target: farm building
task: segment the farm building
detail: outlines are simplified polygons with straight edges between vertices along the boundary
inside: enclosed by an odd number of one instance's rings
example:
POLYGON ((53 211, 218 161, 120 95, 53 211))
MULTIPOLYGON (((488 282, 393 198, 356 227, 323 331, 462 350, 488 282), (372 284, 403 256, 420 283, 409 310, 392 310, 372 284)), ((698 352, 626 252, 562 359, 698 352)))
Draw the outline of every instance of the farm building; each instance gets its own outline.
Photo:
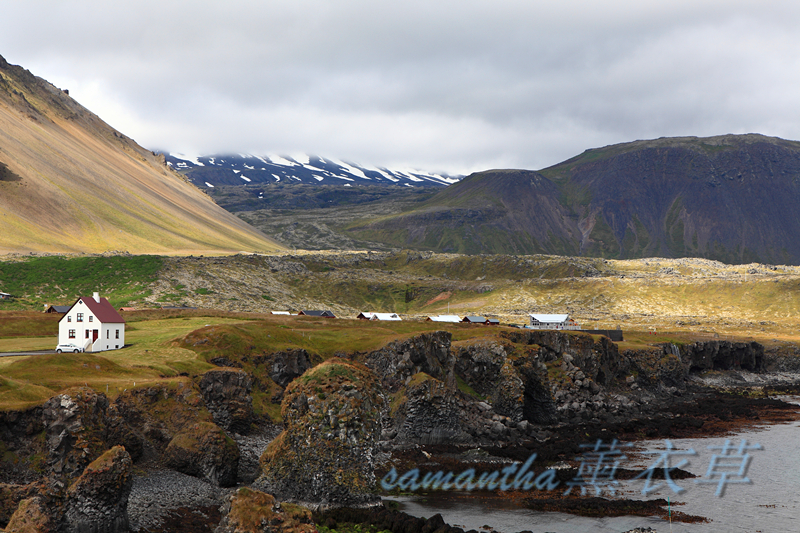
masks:
POLYGON ((0 299, 11 299, 12 297, 12 295, 8 293, 2 292, 0 292, 0 299))
POLYGON ((535 329, 573 330, 581 330, 580 326, 573 319, 569 318, 569 314, 530 314, 530 328, 535 329))
POLYGON ((389 321, 402 321, 401 317, 395 313, 374 313, 372 320, 389 321))
POLYGON ((86 352, 95 352, 122 348, 125 343, 125 321, 105 298, 100 298, 99 293, 95 292, 92 297, 81 297, 73 304, 59 322, 58 344, 73 344, 83 347, 86 352))
POLYGON ((336 318, 333 312, 326 310, 301 310, 297 315, 305 316, 309 316, 331 318, 336 318))
POLYGON ((439 315, 435 316, 431 316, 427 317, 426 321, 442 322, 455 323, 459 323, 463 320, 459 316, 455 315, 439 315))
POLYGON ((469 315, 464 317, 461 321, 461 322, 473 324, 487 324, 487 320, 485 317, 479 316, 469 316, 469 315))
POLYGON ((56 314, 54 313, 65 314, 69 310, 71 306, 69 306, 49 305, 44 312, 50 314, 56 314))
POLYGON ((274 315, 290 315, 292 314, 288 311, 271 311, 271 314, 274 315))

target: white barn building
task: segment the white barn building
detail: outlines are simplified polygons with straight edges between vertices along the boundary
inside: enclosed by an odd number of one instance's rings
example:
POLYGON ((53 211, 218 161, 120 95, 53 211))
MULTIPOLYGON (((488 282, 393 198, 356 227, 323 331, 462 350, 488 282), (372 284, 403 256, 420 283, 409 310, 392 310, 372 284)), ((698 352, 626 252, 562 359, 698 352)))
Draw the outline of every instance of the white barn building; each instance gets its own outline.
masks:
POLYGON ((573 319, 569 318, 569 314, 530 314, 530 328, 535 329, 573 330, 581 330, 580 326, 573 319))
POLYGON ((122 348, 125 344, 125 321, 108 301, 106 298, 99 298, 99 292, 94 292, 92 297, 81 297, 73 304, 59 322, 59 329, 58 344, 73 344, 83 347, 86 352, 95 352, 122 348))
POLYGON ((441 322, 454 323, 458 323, 462 322, 462 318, 456 315, 439 315, 435 316, 431 316, 427 317, 427 321, 441 322))

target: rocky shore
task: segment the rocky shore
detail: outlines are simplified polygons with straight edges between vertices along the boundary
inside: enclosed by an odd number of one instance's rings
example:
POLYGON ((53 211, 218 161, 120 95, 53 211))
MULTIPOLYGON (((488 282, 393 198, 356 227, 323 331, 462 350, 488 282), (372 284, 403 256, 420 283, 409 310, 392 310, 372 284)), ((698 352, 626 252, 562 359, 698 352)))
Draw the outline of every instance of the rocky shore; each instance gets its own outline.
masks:
MULTIPOLYGON (((770 353, 757 343, 711 341, 622 351, 608 338, 564 332, 507 330, 492 340, 453 342, 450 332, 432 332, 391 341, 377 351, 344 353, 315 366, 303 349, 248 357, 232 353, 212 359, 218 368, 165 385, 129 391, 112 400, 88 387, 69 390, 30 410, 0 413, 0 435, 7 455, 17 459, 0 463, 0 524, 10 531, 74 531, 91 533, 125 531, 317 531, 314 524, 365 523, 393 531, 463 532, 436 520, 422 521, 382 507, 378 480, 393 468, 398 472, 418 467, 430 471, 495 470, 536 453, 541 464, 563 464, 559 476, 573 476, 579 445, 599 439, 671 438, 715 434, 749 423, 787 420, 797 416, 796 407, 768 397, 775 392, 797 392, 798 376, 793 360, 770 353), (281 404, 281 425, 275 425, 254 412, 253 397, 267 391, 281 404)), ((582 512, 567 500, 547 501, 547 510, 582 512)), ((612 513, 608 506, 596 505, 591 512, 612 513)))

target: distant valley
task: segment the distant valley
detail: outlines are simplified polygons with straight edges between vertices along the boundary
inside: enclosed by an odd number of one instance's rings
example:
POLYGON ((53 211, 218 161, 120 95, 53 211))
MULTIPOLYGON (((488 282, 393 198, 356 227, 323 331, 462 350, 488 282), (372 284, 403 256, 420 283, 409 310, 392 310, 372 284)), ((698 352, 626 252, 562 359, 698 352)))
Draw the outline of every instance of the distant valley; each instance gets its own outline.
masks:
POLYGON ((448 186, 411 194, 394 185, 377 194, 366 189, 344 192, 341 186, 319 183, 290 194, 288 185, 249 183, 240 187, 207 189, 218 203, 290 247, 316 249, 413 249, 452 253, 481 254, 493 253, 528 254, 540 253, 622 259, 652 257, 700 257, 737 265, 753 262, 800 265, 800 143, 753 134, 705 138, 687 137, 640 141, 594 149, 544 170, 491 170, 472 174, 448 186), (288 225, 302 226, 302 231, 292 232, 288 225), (297 205, 285 202, 289 194, 297 205))

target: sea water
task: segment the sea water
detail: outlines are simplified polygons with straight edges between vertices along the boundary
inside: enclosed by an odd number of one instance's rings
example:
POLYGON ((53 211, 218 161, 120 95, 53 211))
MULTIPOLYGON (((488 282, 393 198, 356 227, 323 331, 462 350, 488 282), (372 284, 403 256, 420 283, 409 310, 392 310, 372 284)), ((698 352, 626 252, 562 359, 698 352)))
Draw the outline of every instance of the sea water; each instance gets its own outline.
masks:
MULTIPOLYGON (((629 517, 588 518, 560 513, 537 512, 518 508, 497 497, 482 498, 476 494, 450 493, 395 498, 400 504, 400 509, 412 515, 429 517, 440 512, 446 522, 468 529, 478 529, 488 526, 501 533, 512 533, 525 530, 559 533, 621 532, 638 527, 650 527, 660 532, 714 533, 718 532, 765 533, 800 531, 800 421, 743 430, 723 437, 670 440, 673 450, 685 452, 693 450, 695 455, 672 456, 669 466, 674 466, 684 459, 690 461, 681 469, 696 474, 696 478, 674 480, 677 489, 684 489, 678 495, 661 480, 653 479, 653 485, 662 484, 659 490, 642 495, 647 483, 644 479, 621 481, 614 488, 620 497, 645 500, 660 498, 669 499, 674 509, 685 514, 702 516, 710 519, 708 523, 669 522, 656 517, 629 517), (741 476, 735 468, 708 468, 716 454, 718 465, 727 440, 729 446, 727 456, 738 456, 731 448, 745 442, 750 459, 741 476), (729 471, 722 495, 716 495, 720 485, 718 472, 729 471), (757 444, 761 449, 751 449, 757 444), (738 483, 747 479, 750 483, 738 483)), ((660 451, 666 448, 665 441, 661 439, 636 443, 636 451, 626 452, 628 463, 620 464, 621 468, 638 467, 644 469, 653 464, 658 456, 637 453, 643 451, 660 451)), ((605 497, 609 495, 608 488, 599 485, 605 497)), ((563 483, 556 491, 567 490, 563 483)), ((594 494, 594 488, 588 487, 590 493, 594 494)))

